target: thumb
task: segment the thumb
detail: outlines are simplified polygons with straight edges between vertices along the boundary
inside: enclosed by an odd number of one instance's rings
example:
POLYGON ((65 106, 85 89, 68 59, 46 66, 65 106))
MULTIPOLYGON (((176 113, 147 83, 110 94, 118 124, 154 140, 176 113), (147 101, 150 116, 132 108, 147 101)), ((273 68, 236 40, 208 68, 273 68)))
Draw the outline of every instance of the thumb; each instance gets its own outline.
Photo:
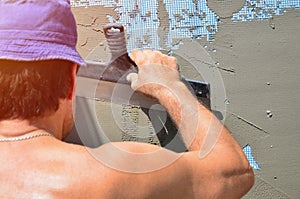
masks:
POLYGON ((126 78, 128 82, 129 81, 131 84, 131 88, 134 89, 136 88, 138 81, 138 74, 136 73, 132 73, 128 74, 126 78))

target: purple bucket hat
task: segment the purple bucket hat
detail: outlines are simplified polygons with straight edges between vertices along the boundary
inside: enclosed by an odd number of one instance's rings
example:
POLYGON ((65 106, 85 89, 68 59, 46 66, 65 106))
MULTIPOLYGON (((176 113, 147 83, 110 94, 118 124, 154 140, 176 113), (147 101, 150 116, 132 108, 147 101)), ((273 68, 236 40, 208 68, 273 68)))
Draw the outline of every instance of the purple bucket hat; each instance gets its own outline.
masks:
POLYGON ((55 59, 69 60, 80 65, 87 65, 76 49, 77 37, 77 32, 75 19, 71 11, 70 0, 0 0, 0 59, 23 61, 31 61, 55 59))

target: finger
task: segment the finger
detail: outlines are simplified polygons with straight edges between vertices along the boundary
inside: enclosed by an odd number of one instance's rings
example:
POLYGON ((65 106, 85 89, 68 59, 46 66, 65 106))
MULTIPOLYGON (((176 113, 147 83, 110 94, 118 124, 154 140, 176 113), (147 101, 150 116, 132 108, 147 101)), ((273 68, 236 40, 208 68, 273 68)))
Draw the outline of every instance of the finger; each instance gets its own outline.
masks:
POLYGON ((138 54, 139 54, 141 50, 137 49, 135 49, 131 51, 130 55, 129 55, 132 60, 135 61, 138 56, 138 54))
POLYGON ((128 82, 132 83, 131 84, 131 88, 134 89, 136 88, 138 80, 138 74, 136 73, 132 73, 128 74, 126 78, 128 82))
POLYGON ((160 51, 149 49, 144 49, 144 51, 143 49, 139 55, 138 59, 140 59, 141 60, 140 65, 147 64, 152 64, 150 63, 157 64, 161 64, 162 62, 161 63, 162 53, 160 51))
POLYGON ((163 54, 159 51, 155 50, 157 51, 153 51, 152 56, 153 61, 151 62, 158 64, 163 64, 164 54, 163 54))
POLYGON ((151 54, 156 51, 154 51, 154 50, 147 48, 142 51, 147 54, 151 54))
POLYGON ((139 68, 141 64, 142 65, 145 60, 145 55, 143 51, 138 49, 137 49, 133 51, 132 52, 130 55, 131 59, 136 63, 139 68))
POLYGON ((136 81, 138 77, 137 73, 129 73, 126 78, 128 82, 129 81, 131 83, 134 81, 136 81))
POLYGON ((178 70, 177 61, 178 60, 174 57, 165 55, 164 59, 163 64, 172 68, 176 70, 178 70))

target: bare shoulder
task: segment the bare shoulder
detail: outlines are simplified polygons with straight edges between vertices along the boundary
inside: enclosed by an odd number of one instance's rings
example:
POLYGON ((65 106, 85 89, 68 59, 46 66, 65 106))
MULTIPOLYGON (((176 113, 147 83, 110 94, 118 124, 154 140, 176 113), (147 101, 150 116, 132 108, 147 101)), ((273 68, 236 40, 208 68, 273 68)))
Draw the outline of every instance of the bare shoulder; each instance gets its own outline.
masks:
MULTIPOLYGON (((210 198, 216 194, 226 195, 222 186, 225 179, 223 173, 217 171, 221 169, 214 157, 209 156, 204 159, 198 158, 197 152, 191 152, 179 154, 157 146, 143 143, 131 142, 119 142, 115 143, 108 143, 94 149, 73 145, 65 145, 75 153, 72 161, 68 160, 74 165, 72 172, 81 182, 78 189, 89 190, 86 194, 90 194, 89 199, 98 196, 109 198, 143 198, 174 198, 210 198)), ((231 195, 223 198, 236 198, 231 195)))
POLYGON ((96 160, 107 167, 114 182, 114 191, 119 194, 120 194, 118 198, 143 198, 193 198, 191 189, 192 187, 191 173, 189 171, 189 167, 185 160, 185 156, 151 144, 132 142, 114 142, 112 143, 108 143, 96 149, 92 149, 90 152, 96 160))
POLYGON ((243 163, 249 167, 243 165, 237 166, 232 164, 238 163, 231 158, 232 162, 225 158, 224 148, 219 146, 206 156, 201 158, 199 151, 194 151, 178 154, 163 148, 148 144, 129 142, 121 143, 109 143, 101 147, 94 150, 94 154, 97 160, 111 169, 115 171, 114 175, 120 184, 118 184, 122 189, 123 199, 126 194, 131 199, 132 194, 138 198, 224 198, 231 198, 229 199, 239 198, 247 192, 252 187, 252 171, 247 162, 243 163), (243 187, 239 187, 242 183, 243 187))
POLYGON ((157 146, 148 144, 132 142, 122 142, 120 143, 108 143, 93 149, 80 146, 65 144, 67 151, 73 151, 67 159, 75 165, 70 172, 80 180, 81 184, 78 189, 90 190, 86 194, 90 194, 88 198, 98 197, 107 198, 175 198, 193 198, 192 181, 190 170, 183 154, 178 154, 157 146))

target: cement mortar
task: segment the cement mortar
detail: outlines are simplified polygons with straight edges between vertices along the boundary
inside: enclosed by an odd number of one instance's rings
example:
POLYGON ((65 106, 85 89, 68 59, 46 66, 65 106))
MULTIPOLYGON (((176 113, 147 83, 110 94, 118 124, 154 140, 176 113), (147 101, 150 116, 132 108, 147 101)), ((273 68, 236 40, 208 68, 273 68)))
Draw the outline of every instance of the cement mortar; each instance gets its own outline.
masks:
POLYGON ((300 61, 300 39, 299 35, 300 29, 300 11, 290 11, 282 16, 275 16, 272 21, 272 27, 269 21, 255 21, 244 23, 233 23, 229 21, 220 24, 219 31, 216 35, 214 45, 217 52, 211 54, 214 60, 219 63, 219 70, 221 71, 230 104, 227 107, 227 111, 230 116, 226 121, 227 126, 242 145, 250 144, 255 152, 254 156, 263 169, 256 172, 257 176, 264 181, 264 187, 259 180, 258 180, 253 190, 249 194, 249 198, 298 198, 300 195, 300 191, 297 186, 300 180, 299 172, 297 171, 300 166, 298 155, 300 151, 299 146, 300 141, 299 132, 298 114, 300 110, 300 90, 299 83, 300 69, 299 65, 300 61), (273 191, 266 192, 267 187, 272 187, 273 191))
POLYGON ((209 8, 215 12, 221 19, 226 18, 231 18, 233 14, 234 13, 238 12, 243 6, 245 2, 245 0, 228 0, 224 1, 216 0, 207 0, 207 4, 209 8))

